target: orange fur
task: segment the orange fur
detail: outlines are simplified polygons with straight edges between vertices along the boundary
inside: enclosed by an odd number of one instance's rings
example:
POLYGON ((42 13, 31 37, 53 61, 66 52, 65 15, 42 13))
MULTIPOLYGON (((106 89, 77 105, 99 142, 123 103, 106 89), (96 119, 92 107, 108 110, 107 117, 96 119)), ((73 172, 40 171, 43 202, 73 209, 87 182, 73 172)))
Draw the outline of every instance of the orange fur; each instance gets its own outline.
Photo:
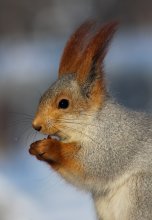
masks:
POLYGON ((104 84, 103 84, 101 79, 99 80, 95 83, 95 85, 92 90, 91 92, 92 102, 90 104, 95 108, 99 109, 99 108, 102 104, 104 102, 105 96, 105 89, 104 84))
POLYGON ((63 74, 74 73, 75 73, 77 69, 77 63, 85 46, 86 46, 87 40, 88 37, 89 39, 89 32, 91 35, 91 31, 94 26, 95 23, 92 21, 87 21, 79 27, 71 37, 67 43, 64 50, 61 60, 59 70, 59 76, 60 78, 63 74))
POLYGON ((58 172, 62 174, 65 170, 71 172, 78 173, 79 175, 83 173, 83 168, 80 163, 80 161, 78 161, 74 158, 77 158, 75 157, 80 148, 76 143, 63 143, 53 139, 50 138, 39 141, 35 142, 36 143, 31 144, 29 152, 37 157, 37 159, 42 160, 46 162, 51 165, 53 169, 58 170, 58 172))
MULTIPOLYGON (((104 99, 105 95, 105 84, 104 86, 102 63, 105 56, 109 41, 110 41, 115 31, 116 27, 116 23, 111 23, 99 28, 93 33, 94 26, 95 26, 93 22, 86 22, 74 33, 68 42, 64 50, 60 65, 59 72, 59 77, 65 74, 74 73, 76 74, 76 80, 85 91, 87 96, 89 97, 89 101, 82 96, 77 92, 69 93, 69 90, 63 89, 53 98, 49 101, 45 102, 47 104, 40 105, 38 112, 34 120, 35 124, 40 124, 42 128, 41 131, 46 134, 52 134, 57 133, 64 141, 64 136, 66 136, 66 130, 67 124, 64 125, 64 115, 78 115, 82 109, 88 113, 95 110, 95 108, 99 109, 104 99), (60 100, 66 98, 71 102, 69 108, 63 110, 58 108, 58 104, 60 100)), ((29 151, 39 159, 44 161, 48 163, 56 170, 64 176, 68 173, 77 173, 79 177, 79 175, 83 175, 83 167, 80 161, 76 160, 76 155, 79 149, 78 143, 65 143, 50 138, 39 141, 32 144, 29 151)))
POLYGON ((96 34, 91 40, 83 53, 79 61, 78 68, 77 72, 78 70, 77 80, 83 83, 86 79, 91 70, 92 67, 95 68, 95 69, 101 78, 103 75, 102 73, 101 75, 102 67, 102 62, 106 54, 108 45, 116 29, 116 23, 110 23, 108 24, 107 24, 103 27, 99 29, 99 30, 96 34))
POLYGON ((86 77, 89 73, 91 69, 92 65, 96 64, 96 69, 100 74, 101 72, 101 65, 106 53, 106 52, 109 42, 113 36, 114 33, 116 29, 117 23, 115 22, 106 24, 105 26, 99 28, 97 32, 96 30, 94 36, 92 36, 93 25, 95 28, 95 23, 91 22, 85 22, 85 23, 81 25, 79 29, 72 35, 66 46, 64 50, 60 64, 59 71, 59 77, 60 77, 65 74, 72 73, 76 73, 77 75, 77 80, 81 82, 81 83, 85 81, 86 77))
POLYGON ((106 54, 108 45, 115 31, 117 26, 116 22, 109 23, 101 27, 99 27, 96 31, 94 27, 94 35, 92 32, 94 26, 95 28, 95 23, 91 22, 86 22, 81 25, 79 29, 74 33, 68 42, 64 50, 60 65, 59 72, 59 77, 65 74, 71 73, 75 73, 78 82, 83 85, 89 76, 91 71, 95 71, 98 80, 96 80, 93 86, 90 97, 92 97, 93 105, 98 107, 100 105, 104 98, 105 91, 105 87, 103 77, 104 77, 102 65, 103 64, 103 60, 106 54))

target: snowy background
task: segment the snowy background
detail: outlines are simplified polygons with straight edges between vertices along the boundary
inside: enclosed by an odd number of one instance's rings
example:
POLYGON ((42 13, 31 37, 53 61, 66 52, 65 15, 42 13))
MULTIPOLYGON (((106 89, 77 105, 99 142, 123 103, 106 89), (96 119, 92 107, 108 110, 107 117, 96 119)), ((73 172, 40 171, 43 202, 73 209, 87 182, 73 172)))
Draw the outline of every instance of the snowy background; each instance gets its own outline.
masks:
POLYGON ((2 151, 0 157, 0 220, 43 220, 70 220, 85 219, 92 220, 96 218, 93 209, 93 205, 90 196, 78 190, 67 184, 45 164, 37 160, 28 153, 29 146, 34 140, 42 138, 39 134, 34 131, 31 127, 32 116, 36 110, 36 107, 41 94, 57 77, 57 69, 63 42, 31 42, 25 41, 23 42, 19 42, 15 45, 11 44, 7 45, 4 41, 1 46, 0 61, 2 65, 1 82, 1 89, 3 92, 3 106, 8 112, 7 126, 5 125, 7 132, 6 134, 9 140, 3 140, 2 144, 2 151), (31 115, 31 118, 25 114, 23 113, 31 115), (7 145, 7 149, 5 149, 6 143, 7 145))
POLYGON ((80 219, 95 220, 95 213, 91 198, 89 194, 79 191, 66 183, 45 164, 30 156, 28 152, 29 146, 31 142, 42 137, 31 128, 31 122, 35 112, 38 101, 41 95, 57 77, 58 66, 61 54, 65 43, 68 37, 76 27, 88 17, 95 17, 103 22, 117 19, 121 21, 120 27, 110 47, 105 60, 105 70, 110 91, 117 100, 132 109, 143 111, 151 111, 152 107, 152 49, 151 8, 152 2, 139 0, 137 5, 136 1, 126 0, 76 0, 72 1, 48 0, 41 1, 27 0, 0 0, 0 112, 0 220, 75 220, 80 219))

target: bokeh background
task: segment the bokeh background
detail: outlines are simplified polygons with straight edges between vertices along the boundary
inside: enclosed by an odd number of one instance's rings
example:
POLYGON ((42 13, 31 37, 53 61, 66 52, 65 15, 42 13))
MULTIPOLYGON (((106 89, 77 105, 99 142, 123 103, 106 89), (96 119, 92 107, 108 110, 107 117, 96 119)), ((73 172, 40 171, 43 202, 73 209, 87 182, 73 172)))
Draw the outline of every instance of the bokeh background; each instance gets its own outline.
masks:
POLYGON ((31 142, 42 137, 32 129, 31 123, 39 99, 41 95, 57 77, 58 66, 61 54, 65 43, 70 34, 84 21, 89 18, 95 18, 103 23, 113 20, 118 20, 120 24, 116 35, 110 47, 105 60, 105 70, 109 90, 114 97, 121 103, 134 110, 151 112, 152 106, 152 76, 152 1, 143 0, 44 0, 0 0, 0 220, 71 220, 84 219, 91 220, 95 219, 95 214, 94 209, 90 195, 74 188, 66 183, 46 165, 32 157, 28 153, 28 149, 31 142))

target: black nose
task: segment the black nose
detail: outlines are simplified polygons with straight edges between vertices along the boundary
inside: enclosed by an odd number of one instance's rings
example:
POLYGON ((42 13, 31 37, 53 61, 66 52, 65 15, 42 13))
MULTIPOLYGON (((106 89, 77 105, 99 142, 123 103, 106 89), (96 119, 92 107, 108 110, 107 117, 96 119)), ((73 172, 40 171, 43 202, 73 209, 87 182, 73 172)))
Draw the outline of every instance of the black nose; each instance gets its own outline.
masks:
POLYGON ((37 125, 32 124, 32 125, 35 130, 39 131, 43 128, 41 127, 43 126, 37 125))

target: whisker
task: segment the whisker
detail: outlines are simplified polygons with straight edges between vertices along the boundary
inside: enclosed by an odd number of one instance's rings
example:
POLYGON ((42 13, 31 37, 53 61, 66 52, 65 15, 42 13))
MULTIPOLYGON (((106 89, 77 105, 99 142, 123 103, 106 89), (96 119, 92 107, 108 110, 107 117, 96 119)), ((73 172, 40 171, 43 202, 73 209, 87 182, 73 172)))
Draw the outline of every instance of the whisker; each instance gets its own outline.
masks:
POLYGON ((91 141, 100 145, 100 143, 99 143, 94 139, 87 135, 81 131, 80 131, 75 128, 70 127, 66 125, 66 128, 70 129, 79 133, 82 135, 83 135, 90 139, 91 141))
POLYGON ((14 123, 15 122, 25 122, 32 123, 31 119, 17 119, 13 118, 15 119, 10 119, 9 121, 14 123))
POLYGON ((59 121, 63 123, 75 124, 80 125, 84 125, 96 127, 100 127, 94 124, 89 123, 85 123, 81 122, 82 123, 77 122, 77 119, 72 119, 72 121, 69 119, 57 119, 57 121, 59 121), (74 121, 73 122, 73 120, 74 120, 74 121))
POLYGON ((34 116, 26 113, 16 112, 12 111, 10 112, 9 110, 8 114, 17 115, 26 116, 32 119, 34 116))
POLYGON ((14 123, 10 122, 12 123, 8 123, 7 127, 9 128, 16 127, 21 127, 21 125, 25 126, 25 125, 31 128, 31 123, 27 122, 12 122, 14 123))
POLYGON ((26 136, 24 139, 26 138, 26 146, 25 147, 29 146, 30 144, 28 143, 32 141, 29 140, 34 139, 31 137, 35 134, 32 134, 31 130, 29 129, 25 132, 26 136))
POLYGON ((33 143, 34 141, 35 140, 38 133, 36 130, 33 138, 33 143))
MULTIPOLYGON (((26 128, 27 129, 25 129, 22 131, 20 130, 21 133, 19 134, 14 134, 13 133, 14 139, 11 135, 11 140, 13 138, 14 140, 17 139, 17 142, 20 143, 21 142, 23 146, 23 143, 25 139, 25 137, 27 142, 26 134, 30 131, 31 134, 31 130, 26 128)), ((17 131, 17 133, 18 133, 18 132, 17 131)))

